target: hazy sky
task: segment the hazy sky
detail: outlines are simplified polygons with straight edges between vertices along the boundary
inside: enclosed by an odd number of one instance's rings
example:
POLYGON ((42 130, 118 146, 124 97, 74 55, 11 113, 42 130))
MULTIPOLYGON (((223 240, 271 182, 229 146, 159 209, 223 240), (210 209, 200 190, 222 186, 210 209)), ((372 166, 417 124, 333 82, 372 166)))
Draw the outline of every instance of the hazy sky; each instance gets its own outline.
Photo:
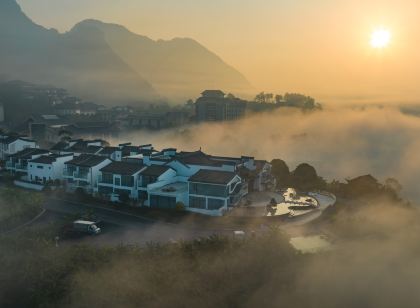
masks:
POLYGON ((156 39, 169 39, 175 37, 192 37, 219 55, 227 62, 242 72, 258 90, 283 92, 288 91, 300 91, 320 98, 325 101, 346 100, 391 101, 416 101, 420 94, 419 80, 420 74, 420 33, 419 4, 413 0, 265 0, 95 0, 18 0, 25 12, 37 23, 66 32, 77 22, 87 18, 93 18, 124 25, 132 31, 156 39), (388 28, 392 35, 390 47, 380 50, 374 50, 369 43, 372 30, 381 26, 388 28))

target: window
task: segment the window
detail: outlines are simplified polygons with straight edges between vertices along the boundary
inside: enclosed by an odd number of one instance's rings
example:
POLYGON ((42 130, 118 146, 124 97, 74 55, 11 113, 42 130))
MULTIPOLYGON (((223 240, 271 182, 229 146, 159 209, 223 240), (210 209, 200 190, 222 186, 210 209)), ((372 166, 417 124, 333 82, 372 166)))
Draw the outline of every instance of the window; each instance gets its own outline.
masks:
POLYGON ((150 206, 153 208, 170 209, 174 209, 176 206, 176 198, 174 197, 161 196, 155 195, 151 195, 150 200, 150 206))
POLYGON ((113 184, 113 174, 109 173, 102 173, 102 181, 100 182, 107 184, 113 184))
POLYGON ((121 186, 121 179, 117 177, 116 176, 114 183, 115 186, 121 186))
POLYGON ((189 200, 189 207, 193 208, 202 209, 206 209, 206 199, 201 197, 193 197, 191 196, 189 200))
POLYGON ((132 187, 134 184, 134 180, 133 176, 131 176, 123 175, 121 178, 121 182, 122 186, 128 187, 132 187))
POLYGON ((79 174, 83 175, 87 175, 89 172, 89 168, 83 167, 79 167, 79 174))
POLYGON ((200 183, 190 183, 190 194, 203 195, 207 196, 222 197, 226 197, 227 195, 227 186, 221 185, 202 184, 200 183))
POLYGON ((217 210, 221 208, 225 205, 225 200, 215 199, 208 198, 208 209, 211 210, 217 210))
POLYGON ((44 169, 44 167, 43 166, 39 166, 38 164, 37 168, 40 169, 44 169))

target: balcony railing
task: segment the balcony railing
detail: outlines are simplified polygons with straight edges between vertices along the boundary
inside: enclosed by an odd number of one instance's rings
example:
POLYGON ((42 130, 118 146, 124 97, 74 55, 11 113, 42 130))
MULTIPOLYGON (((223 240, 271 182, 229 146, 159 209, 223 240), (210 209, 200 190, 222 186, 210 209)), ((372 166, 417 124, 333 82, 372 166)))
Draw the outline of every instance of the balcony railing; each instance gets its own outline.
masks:
POLYGON ((75 172, 74 174, 74 178, 78 179, 82 179, 86 180, 88 177, 89 173, 81 172, 75 172))
POLYGON ((64 169, 63 174, 64 177, 74 177, 75 171, 71 169, 64 169))
POLYGON ((103 179, 99 179, 99 183, 102 184, 114 185, 113 181, 111 180, 103 179))
POLYGON ((28 167, 28 165, 26 164, 16 164, 15 167, 16 170, 25 171, 27 171, 28 167))

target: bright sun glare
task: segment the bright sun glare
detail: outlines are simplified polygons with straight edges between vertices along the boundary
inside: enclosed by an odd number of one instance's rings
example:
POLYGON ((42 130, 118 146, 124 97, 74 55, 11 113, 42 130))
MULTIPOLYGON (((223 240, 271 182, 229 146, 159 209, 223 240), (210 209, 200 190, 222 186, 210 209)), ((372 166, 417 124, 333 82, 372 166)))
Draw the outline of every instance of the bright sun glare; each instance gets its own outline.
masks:
POLYGON ((387 47, 389 44, 391 39, 391 35, 390 31, 384 28, 381 28, 377 29, 372 32, 371 39, 370 43, 373 48, 377 48, 378 49, 387 47))

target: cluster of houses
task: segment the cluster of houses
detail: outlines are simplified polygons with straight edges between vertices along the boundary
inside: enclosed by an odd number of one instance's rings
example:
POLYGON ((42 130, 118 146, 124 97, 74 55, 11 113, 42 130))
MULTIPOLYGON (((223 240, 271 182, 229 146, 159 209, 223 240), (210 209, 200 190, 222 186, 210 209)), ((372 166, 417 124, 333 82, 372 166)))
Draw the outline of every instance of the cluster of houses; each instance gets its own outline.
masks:
POLYGON ((267 161, 256 160, 252 157, 229 157, 213 156, 200 151, 186 152, 171 148, 158 151, 150 144, 143 145, 121 144, 117 146, 109 146, 104 140, 78 140, 60 141, 49 149, 40 149, 34 141, 20 136, 0 135, 1 158, 5 161, 4 168, 16 177, 15 184, 23 187, 41 190, 47 187, 63 186, 67 192, 91 194, 96 197, 117 202, 130 202, 134 205, 166 209, 173 209, 181 207, 189 211, 215 216, 219 216, 239 203, 243 197, 251 191, 262 191, 272 189, 275 185, 275 181, 271 174, 271 166, 267 161))

